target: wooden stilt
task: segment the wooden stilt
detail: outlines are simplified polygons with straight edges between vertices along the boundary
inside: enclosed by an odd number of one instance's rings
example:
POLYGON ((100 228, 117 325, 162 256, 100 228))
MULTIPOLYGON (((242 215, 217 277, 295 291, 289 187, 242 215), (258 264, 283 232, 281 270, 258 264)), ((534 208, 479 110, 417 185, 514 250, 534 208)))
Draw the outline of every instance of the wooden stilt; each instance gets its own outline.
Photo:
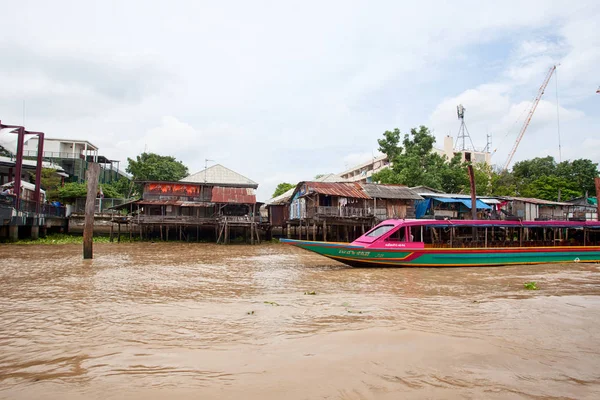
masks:
POLYGON ((117 242, 120 243, 121 233, 121 225, 122 224, 118 223, 118 237, 117 242))
POLYGON ((313 219, 313 224, 312 228, 313 232, 313 241, 316 241, 316 236, 317 230, 316 223, 313 219))
POLYGON ((113 237, 114 223, 111 221, 110 231, 109 240, 111 242, 113 242, 113 237))
POLYGON ((322 227, 323 234, 323 241, 326 242, 327 242, 327 227, 326 220, 323 220, 323 229, 322 227))

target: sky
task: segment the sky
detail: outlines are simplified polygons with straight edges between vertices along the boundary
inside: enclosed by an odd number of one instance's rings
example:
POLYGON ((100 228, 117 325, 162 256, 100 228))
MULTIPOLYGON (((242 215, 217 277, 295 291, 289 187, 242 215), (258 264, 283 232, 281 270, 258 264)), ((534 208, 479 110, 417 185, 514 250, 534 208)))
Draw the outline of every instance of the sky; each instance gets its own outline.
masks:
POLYGON ((476 147, 484 148, 487 134, 492 135, 493 164, 504 165, 531 104, 551 65, 559 65, 515 154, 514 161, 550 155, 560 160, 587 158, 600 163, 600 57, 600 36, 597 31, 600 12, 599 1, 507 1, 497 2, 455 1, 236 1, 220 2, 198 1, 0 1, 4 17, 0 29, 0 121, 9 124, 24 124, 30 130, 45 132, 48 137, 87 140, 101 148, 99 153, 122 163, 145 151, 177 157, 194 173, 217 162, 259 183, 258 200, 267 200, 278 183, 308 180, 322 173, 338 173, 377 154, 377 140, 387 130, 399 129, 404 133, 421 124, 432 129, 441 148, 445 135, 456 137, 459 127, 455 106, 462 103, 466 109, 465 122, 476 147))

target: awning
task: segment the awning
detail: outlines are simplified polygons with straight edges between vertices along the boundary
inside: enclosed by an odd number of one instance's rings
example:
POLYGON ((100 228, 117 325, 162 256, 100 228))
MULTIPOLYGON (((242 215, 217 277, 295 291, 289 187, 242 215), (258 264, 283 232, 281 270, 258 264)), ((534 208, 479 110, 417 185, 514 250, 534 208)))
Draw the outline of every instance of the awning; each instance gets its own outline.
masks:
POLYGON ((477 201, 481 201, 486 204, 490 205, 491 204, 500 204, 502 203, 500 200, 492 198, 484 198, 482 199, 477 199, 477 201))
MULTIPOLYGON (((472 202, 470 199, 451 198, 439 197, 433 197, 434 200, 443 203, 460 203, 464 205, 471 210, 472 202)), ((479 209, 491 209, 491 207, 480 200, 478 198, 476 201, 476 208, 479 209)))

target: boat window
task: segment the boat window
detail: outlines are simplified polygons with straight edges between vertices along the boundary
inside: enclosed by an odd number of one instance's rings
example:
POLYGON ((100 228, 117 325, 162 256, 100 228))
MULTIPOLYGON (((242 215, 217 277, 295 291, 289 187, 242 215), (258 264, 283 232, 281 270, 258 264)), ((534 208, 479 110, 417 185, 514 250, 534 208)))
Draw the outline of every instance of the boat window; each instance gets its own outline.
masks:
POLYGON ((406 229, 403 227, 391 234, 387 239, 386 237, 386 241, 397 241, 402 242, 406 241, 405 239, 405 235, 406 229))
POLYGON ((378 237, 388 232, 395 227, 393 226, 395 225, 383 225, 378 227, 366 234, 367 237, 378 237))
POLYGON ((423 241, 422 234, 422 227, 420 226, 412 226, 409 228, 410 236, 408 237, 408 241, 413 242, 421 242, 423 241))

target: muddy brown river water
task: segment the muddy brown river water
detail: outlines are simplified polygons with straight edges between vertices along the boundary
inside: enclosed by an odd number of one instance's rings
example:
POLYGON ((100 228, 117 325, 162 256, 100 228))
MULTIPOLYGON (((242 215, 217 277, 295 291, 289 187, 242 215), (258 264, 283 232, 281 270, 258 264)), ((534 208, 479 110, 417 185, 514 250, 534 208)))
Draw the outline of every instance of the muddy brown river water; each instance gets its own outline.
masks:
POLYGON ((95 244, 95 260, 82 261, 80 245, 0 245, 0 399, 407 399, 436 398, 509 399, 600 398, 600 265, 582 264, 443 269, 354 269, 284 245, 220 246, 205 244, 95 244), (539 291, 524 290, 523 282, 536 281, 539 291))

